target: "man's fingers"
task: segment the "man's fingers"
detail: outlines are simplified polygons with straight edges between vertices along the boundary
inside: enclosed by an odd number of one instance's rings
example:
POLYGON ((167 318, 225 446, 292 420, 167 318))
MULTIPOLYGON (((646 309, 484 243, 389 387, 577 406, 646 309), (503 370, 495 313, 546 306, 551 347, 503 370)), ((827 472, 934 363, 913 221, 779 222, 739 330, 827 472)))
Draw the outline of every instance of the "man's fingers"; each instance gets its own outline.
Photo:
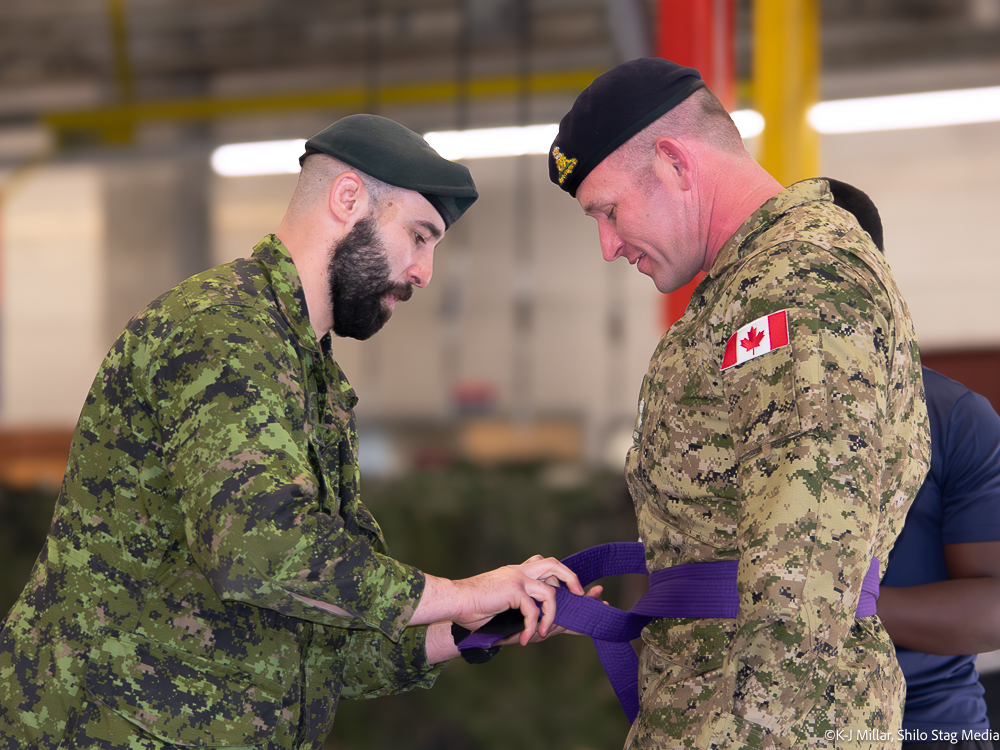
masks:
POLYGON ((536 632, 539 616, 539 610, 534 600, 529 596, 522 596, 520 604, 520 610, 524 618, 524 628, 519 637, 520 645, 526 646, 536 632))
MULTIPOLYGON (((528 618, 525 609, 525 602, 521 601, 519 610, 525 618, 525 629, 502 640, 498 645, 508 645, 518 642, 523 645, 544 640, 554 635, 565 633, 576 635, 581 634, 554 623, 556 608, 555 592, 553 588, 540 581, 536 583, 532 581, 526 585, 525 593, 535 607, 532 611, 534 618, 535 628, 533 634, 528 627, 528 618)), ((595 585, 587 591, 585 595, 592 598, 599 598, 604 592, 603 586, 595 585)), ((609 603, 602 600, 605 605, 609 603)))
POLYGON ((457 583, 465 603, 460 612, 451 615, 452 620, 468 627, 467 623, 477 623, 511 607, 517 608, 523 617, 524 627, 519 639, 522 645, 526 645, 536 634, 543 639, 553 631, 556 610, 555 591, 564 584, 571 592, 581 595, 585 593, 576 574, 556 559, 534 555, 521 564, 509 566, 457 583))
POLYGON ((533 581, 526 587, 529 594, 541 608, 541 616, 538 628, 538 632, 543 638, 548 636, 553 626, 556 613, 556 589, 542 581, 533 581))
POLYGON ((553 625, 556 612, 556 604, 553 590, 550 593, 551 596, 542 601, 542 614, 541 623, 539 627, 539 631, 542 637, 547 637, 553 625))
POLYGON ((583 594, 584 590, 576 574, 571 570, 554 558, 542 558, 521 564, 522 572, 532 578, 544 581, 553 578, 566 584, 570 591, 577 594, 583 594))

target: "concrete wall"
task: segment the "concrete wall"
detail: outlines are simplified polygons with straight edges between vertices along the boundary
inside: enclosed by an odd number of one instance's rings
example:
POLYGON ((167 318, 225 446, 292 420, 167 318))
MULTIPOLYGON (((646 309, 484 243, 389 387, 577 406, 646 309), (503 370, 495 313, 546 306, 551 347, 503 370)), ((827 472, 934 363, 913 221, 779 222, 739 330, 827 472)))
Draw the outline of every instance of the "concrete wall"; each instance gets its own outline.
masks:
POLYGON ((910 306, 922 348, 928 351, 972 347, 995 347, 1000 345, 1000 243, 992 219, 1000 205, 1000 123, 983 124, 878 133, 826 136, 822 144, 823 174, 853 183, 866 191, 879 207, 885 229, 886 251, 898 283, 910 306))
POLYGON ((103 334, 103 319, 110 294, 102 268, 105 249, 105 220, 102 173, 94 167, 47 168, 6 183, 0 219, 0 261, 0 424, 4 427, 63 427, 75 423, 87 391, 109 342, 103 334))

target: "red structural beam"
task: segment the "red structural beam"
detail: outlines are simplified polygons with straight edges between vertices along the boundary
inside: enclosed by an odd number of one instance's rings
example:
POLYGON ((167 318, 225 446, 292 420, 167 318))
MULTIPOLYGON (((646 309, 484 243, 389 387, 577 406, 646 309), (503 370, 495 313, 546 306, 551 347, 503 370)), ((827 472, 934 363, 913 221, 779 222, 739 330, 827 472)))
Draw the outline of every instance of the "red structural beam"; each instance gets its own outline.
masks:
MULTIPOLYGON (((658 0, 656 55, 698 69, 709 87, 730 111, 735 108, 735 0, 658 0)), ((690 301, 693 291, 704 275, 700 272, 692 282, 664 297, 660 317, 665 330, 681 317, 690 301)))

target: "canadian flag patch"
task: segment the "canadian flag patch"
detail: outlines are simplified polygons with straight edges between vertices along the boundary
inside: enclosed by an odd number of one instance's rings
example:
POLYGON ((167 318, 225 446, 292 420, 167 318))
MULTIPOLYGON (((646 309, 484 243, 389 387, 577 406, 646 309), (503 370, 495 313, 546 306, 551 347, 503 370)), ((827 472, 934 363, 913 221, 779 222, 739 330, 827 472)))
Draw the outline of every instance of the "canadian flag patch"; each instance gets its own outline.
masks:
POLYGON ((723 370, 788 345, 789 341, 787 311, 784 310, 759 318, 740 328, 727 342, 721 368, 723 370))

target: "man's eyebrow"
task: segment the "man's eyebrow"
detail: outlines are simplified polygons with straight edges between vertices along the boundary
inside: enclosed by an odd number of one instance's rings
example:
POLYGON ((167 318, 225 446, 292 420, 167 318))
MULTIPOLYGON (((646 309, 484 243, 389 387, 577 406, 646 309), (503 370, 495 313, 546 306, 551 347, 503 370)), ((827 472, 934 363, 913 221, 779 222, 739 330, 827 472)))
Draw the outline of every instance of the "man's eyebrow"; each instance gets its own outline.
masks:
POLYGON ((442 234, 441 230, 432 222, 425 220, 417 220, 416 224, 424 228, 431 237, 436 240, 441 238, 442 234))

